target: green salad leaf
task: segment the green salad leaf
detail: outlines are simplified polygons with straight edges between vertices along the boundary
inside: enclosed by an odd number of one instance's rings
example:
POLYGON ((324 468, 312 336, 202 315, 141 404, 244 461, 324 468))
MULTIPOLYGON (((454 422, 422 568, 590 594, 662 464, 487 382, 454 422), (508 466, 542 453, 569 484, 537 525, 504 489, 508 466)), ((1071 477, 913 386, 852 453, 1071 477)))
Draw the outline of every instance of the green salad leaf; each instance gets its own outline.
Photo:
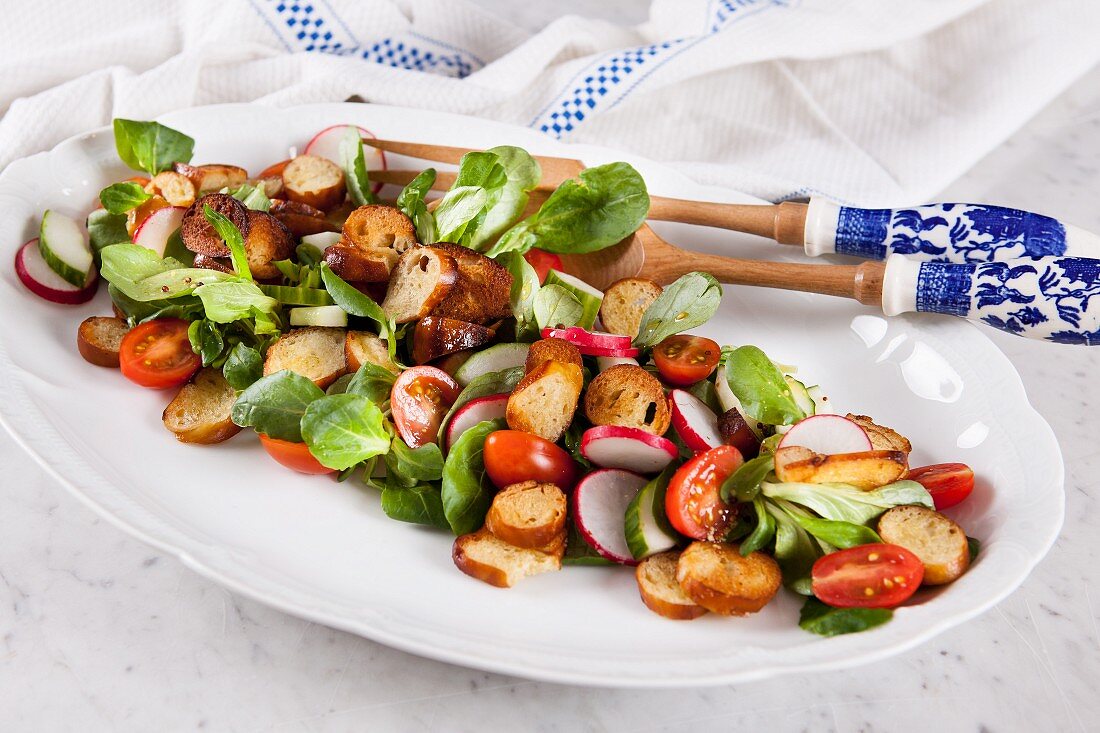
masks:
POLYGON ((574 523, 570 517, 567 521, 567 538, 566 549, 562 561, 562 565, 581 566, 608 566, 616 564, 602 556, 588 543, 577 529, 574 523))
POLYGON ((86 224, 92 249, 97 256, 102 249, 109 245, 121 243, 131 243, 131 238, 126 227, 126 214, 113 214, 105 209, 96 209, 88 215, 86 224))
POLYGON ((774 556, 781 569, 784 584, 794 592, 804 595, 811 595, 811 571, 813 565, 824 553, 821 547, 814 539, 791 515, 799 513, 809 517, 809 514, 795 505, 766 501, 765 508, 775 522, 775 547, 774 556))
POLYGON ((977 558, 981 550, 981 544, 980 540, 968 536, 967 539, 969 558, 971 563, 977 558))
POLYGON ((745 417, 770 425, 791 425, 807 416, 795 401, 790 387, 779 370, 763 351, 754 346, 747 345, 737 348, 723 350, 724 375, 731 390, 741 403, 747 413, 745 417))
POLYGON ((709 273, 691 272, 682 276, 666 288, 643 314, 638 335, 632 344, 638 348, 651 348, 669 336, 689 330, 705 323, 714 315, 721 301, 722 289, 717 280, 709 273))
POLYGON ((537 273, 521 254, 513 251, 498 256, 497 261, 505 267, 512 276, 510 295, 511 308, 516 321, 516 341, 531 341, 539 339, 539 329, 535 314, 534 300, 541 289, 537 273))
POLYGON ((141 302, 169 300, 183 295, 191 295, 200 285, 233 280, 235 276, 212 270, 193 268, 186 268, 177 260, 170 258, 162 259, 149 249, 129 243, 119 243, 106 246, 101 251, 101 276, 131 300, 141 302))
POLYGON ((369 318, 377 325, 379 337, 386 341, 390 357, 396 364, 396 324, 385 314, 380 305, 338 276, 326 263, 322 262, 320 266, 321 276, 325 286, 334 302, 350 315, 369 318))
POLYGON ((864 631, 885 623, 892 618, 893 613, 891 609, 871 608, 834 608, 811 596, 806 601, 801 611, 799 625, 804 630, 827 637, 864 631))
POLYGON ((722 500, 728 503, 732 501, 748 502, 755 500, 759 492, 760 485, 774 469, 774 457, 770 455, 761 455, 744 463, 731 475, 724 482, 720 491, 722 500))
POLYGON ((153 121, 138 121, 116 118, 113 122, 113 126, 116 148, 120 158, 132 169, 144 171, 152 176, 171 168, 175 162, 188 163, 193 155, 194 141, 191 137, 153 121))
POLYGON ((854 546, 883 542, 878 534, 867 526, 846 521, 825 519, 797 514, 791 514, 792 518, 804 529, 820 541, 840 549, 847 549, 854 546))
POLYGON ((239 342, 231 348, 223 365, 223 375, 228 383, 236 390, 240 391, 246 389, 262 377, 263 365, 263 359, 260 350, 239 342))
POLYGON ((391 440, 390 450, 385 456, 388 477, 409 486, 423 482, 438 481, 442 478, 444 462, 441 450, 437 444, 429 443, 415 449, 411 448, 399 437, 395 436, 391 440))
POLYGON ((389 399, 392 388, 397 376, 387 369, 369 362, 364 362, 351 378, 345 390, 348 394, 359 394, 369 399, 376 404, 381 404, 389 399))
POLYGON ((442 529, 450 529, 445 513, 440 489, 430 485, 417 485, 409 487, 401 487, 387 484, 382 491, 381 500, 382 509, 387 516, 398 521, 430 526, 442 529))
POLYGON ((250 319, 255 321, 254 330, 256 334, 268 334, 278 332, 278 326, 274 319, 274 313, 278 305, 278 301, 268 296, 252 281, 229 280, 221 282, 207 283, 195 289, 194 293, 202 301, 206 317, 216 323, 230 323, 234 321, 250 319))
POLYGON ((153 197, 147 193, 141 185, 132 181, 110 184, 100 192, 99 198, 104 210, 112 214, 125 214, 153 197))
POLYGON ((869 491, 843 484, 775 483, 766 482, 761 484, 761 493, 770 498, 784 500, 807 507, 826 519, 847 522, 860 525, 866 524, 890 508, 901 505, 917 505, 933 508, 931 496, 921 484, 906 479, 869 491))
POLYGON ((221 356, 225 343, 221 332, 215 323, 204 318, 191 322, 188 329, 188 335, 192 350, 201 357, 203 366, 210 366, 221 356))
POLYGON ((231 260, 235 274, 242 279, 251 281, 252 277, 248 263, 243 236, 238 228, 224 215, 216 211, 207 204, 203 207, 204 217, 213 227, 229 248, 231 260))
POLYGON ((547 199, 536 213, 507 230, 487 252, 490 257, 512 249, 523 253, 535 247, 551 252, 575 254, 596 251, 613 245, 635 232, 644 221, 649 209, 649 199, 644 180, 631 165, 619 162, 586 169, 577 178, 565 181, 547 199))
POLYGON ((417 235, 417 240, 423 244, 430 244, 438 242, 434 216, 427 210, 426 196, 434 184, 437 176, 435 168, 428 168, 423 171, 405 186, 396 200, 397 207, 413 221, 417 235))
POLYGON ((225 192, 242 203, 246 208, 269 213, 272 203, 263 189, 248 183, 245 183, 232 190, 226 190, 225 192))
POLYGON ((535 295, 533 307, 536 323, 539 329, 549 327, 566 327, 578 325, 584 314, 584 307, 573 293, 558 285, 549 284, 541 287, 535 295))
POLYGON ((301 419, 301 435, 312 453, 323 466, 339 470, 344 470, 375 456, 386 454, 390 446, 390 436, 384 425, 385 419, 378 407, 366 397, 352 394, 322 396, 308 404, 301 419))
POLYGON ((524 376, 524 366, 518 366, 508 369, 484 374, 470 381, 460 393, 441 422, 438 434, 439 440, 443 440, 446 433, 446 429, 453 417, 462 406, 475 399, 495 394, 510 393, 524 376))
POLYGON ((185 267, 193 267, 195 253, 187 249, 182 240, 181 228, 178 228, 170 234, 166 242, 164 253, 164 258, 177 260, 185 267))
POLYGON ((496 155, 505 175, 505 180, 494 203, 490 196, 490 205, 483 219, 467 239, 466 245, 481 251, 520 219, 529 201, 528 192, 539 184, 542 174, 540 165, 526 150, 512 146, 498 146, 485 151, 496 155))
POLYGON ((451 448, 444 464, 442 476, 442 498, 445 515, 449 525, 455 535, 467 534, 481 527, 496 492, 486 473, 483 458, 484 443, 489 434, 506 426, 503 420, 482 421, 465 431, 451 448))
POLYGON ((357 206, 377 203, 377 199, 374 194, 369 180, 363 143, 359 130, 354 126, 348 126, 341 138, 339 152, 345 175, 346 189, 353 203, 357 206))
POLYGON ((238 397, 232 409, 231 415, 234 423, 243 427, 253 427, 256 431, 272 438, 300 443, 303 439, 301 425, 303 416, 310 405, 325 396, 321 389, 306 377, 287 370, 282 370, 273 374, 262 377, 244 390, 238 397))
POLYGON ((450 189, 441 200, 434 212, 438 241, 458 243, 467 228, 487 206, 488 195, 485 189, 479 186, 463 186, 450 189))
POLYGON ((139 301, 127 296, 113 284, 108 284, 108 292, 114 305, 128 321, 131 327, 139 323, 160 318, 179 318, 190 321, 203 316, 202 302, 192 295, 177 297, 172 299, 139 301))
POLYGON ((776 522, 767 510, 763 497, 756 496, 752 501, 753 508, 756 516, 756 524, 752 532, 740 546, 740 554, 745 557, 755 551, 762 550, 776 535, 776 522))

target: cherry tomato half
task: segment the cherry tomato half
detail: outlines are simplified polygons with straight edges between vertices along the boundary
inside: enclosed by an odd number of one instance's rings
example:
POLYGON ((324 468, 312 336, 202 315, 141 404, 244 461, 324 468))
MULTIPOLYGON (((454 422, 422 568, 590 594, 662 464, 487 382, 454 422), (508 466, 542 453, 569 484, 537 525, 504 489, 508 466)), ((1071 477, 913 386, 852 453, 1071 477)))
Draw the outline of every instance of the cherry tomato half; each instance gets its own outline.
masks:
POLYGON ((290 163, 292 159, 288 159, 271 165, 260 172, 257 178, 260 179, 271 177, 280 177, 288 164, 290 163))
POLYGON ((442 419, 459 394, 461 388, 450 375, 438 368, 427 366, 418 366, 404 371, 398 376, 391 390, 391 410, 396 429, 403 440, 413 449, 435 441, 442 419))
POLYGON ((157 389, 164 389, 178 386, 186 382, 201 366, 201 358, 193 352, 188 336, 188 322, 182 319, 167 318, 150 321, 139 325, 124 336, 121 342, 119 355, 121 372, 128 379, 142 386, 157 389))
POLYGON ((719 345, 714 341, 705 337, 686 335, 674 335, 664 339, 653 350, 653 359, 662 379, 671 385, 686 386, 707 378, 716 368, 721 354, 719 345))
POLYGON ((888 544, 866 544, 838 551, 819 558, 812 567, 812 588, 814 595, 826 604, 836 607, 892 608, 907 600, 920 586, 924 573, 924 567, 920 559, 906 548, 888 544))
POLYGON ((501 489, 512 484, 531 480, 555 484, 564 491, 570 490, 577 481, 578 466, 569 453, 557 445, 536 435, 517 430, 499 430, 490 434, 484 443, 483 458, 486 470, 492 483, 501 489))
POLYGON ((957 505, 970 495, 974 487, 974 474, 971 468, 961 463, 942 463, 911 469, 906 478, 920 483, 931 494, 936 509, 940 510, 957 505))
POLYGON ((333 469, 323 466, 311 452, 307 444, 303 442, 294 442, 273 438, 260 434, 260 441, 267 453, 276 461, 286 467, 299 473, 319 475, 335 473, 337 469, 333 469))
POLYGON ((695 539, 718 541, 722 539, 735 517, 735 509, 721 499, 720 490, 724 481, 742 465, 743 459, 739 450, 733 446, 723 445, 696 455, 681 466, 672 476, 666 495, 666 511, 669 521, 678 532, 695 539))
POLYGON ((563 269, 563 263, 558 255, 540 249, 534 248, 524 254, 525 259, 535 270, 538 276, 540 284, 545 282, 548 272, 552 269, 560 271, 563 269))

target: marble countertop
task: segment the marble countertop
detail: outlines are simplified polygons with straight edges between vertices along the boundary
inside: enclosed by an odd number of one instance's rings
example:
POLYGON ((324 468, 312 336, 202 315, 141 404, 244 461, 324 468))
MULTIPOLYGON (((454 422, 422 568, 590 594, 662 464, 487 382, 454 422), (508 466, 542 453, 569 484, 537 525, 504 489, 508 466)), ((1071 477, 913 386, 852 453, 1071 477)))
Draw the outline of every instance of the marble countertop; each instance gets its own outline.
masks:
MULTIPOLYGON (((1059 541, 1021 588, 993 610, 898 657, 854 669, 726 687, 676 691, 615 691, 558 686, 465 669, 407 655, 364 639, 293 618, 232 594, 112 527, 54 484, 8 437, 0 437, 0 649, 0 730, 522 730, 658 730, 687 728, 765 730, 1093 730, 1100 707, 1094 686, 1100 679, 1100 584, 1100 502, 1100 448, 1096 442, 1094 410, 1099 407, 1098 351, 1033 343, 990 331, 1021 373, 1032 402, 1053 426, 1066 458, 1067 520, 1059 541)), ((945 192, 942 199, 989 201, 1038 210, 1100 232, 1100 76, 1097 69, 945 192)), ((602 15, 637 17, 644 2, 621 0, 600 9, 602 15)), ((546 14, 528 10, 516 22, 536 28, 546 14)), ((513 6, 503 0, 481 0, 493 12, 513 6)))

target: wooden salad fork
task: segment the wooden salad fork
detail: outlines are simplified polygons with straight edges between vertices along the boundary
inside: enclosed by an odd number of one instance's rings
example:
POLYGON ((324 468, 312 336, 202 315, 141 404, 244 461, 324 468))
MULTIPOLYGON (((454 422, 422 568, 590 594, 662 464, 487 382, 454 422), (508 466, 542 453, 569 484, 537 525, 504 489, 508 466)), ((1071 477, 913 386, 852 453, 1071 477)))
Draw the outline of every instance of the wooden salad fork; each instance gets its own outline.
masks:
MULTIPOLYGON (((646 277, 664 285, 691 271, 708 272, 721 283, 775 288, 849 298, 881 309, 888 317, 908 312, 934 312, 978 321, 1015 335, 1063 343, 1100 345, 1100 296, 1090 309, 1090 301, 1100 294, 1100 260, 1073 256, 970 262, 921 261, 892 251, 882 255, 886 262, 867 261, 857 265, 798 264, 740 259, 685 250, 663 239, 644 222, 637 232, 614 246, 591 253, 560 255, 565 270, 601 290, 623 277, 646 277)), ((714 205, 748 209, 758 230, 747 230, 762 235, 765 222, 778 241, 782 241, 793 204, 747 205, 707 204, 651 196, 660 213, 680 204, 697 204, 699 212, 713 210, 714 205)), ((467 149, 453 147, 379 140, 363 140, 378 148, 402 155, 457 164, 467 149)), ((540 188, 544 193, 585 168, 581 161, 535 156, 544 167, 540 188)), ((455 177, 438 175, 435 187, 449 188, 455 177)), ((375 180, 399 183, 398 176, 371 174, 375 180)))
MULTIPOLYGON (((1100 236, 1050 217, 1015 209, 982 204, 942 203, 896 209, 869 209, 840 205, 821 197, 811 197, 808 203, 740 204, 695 201, 650 195, 649 219, 721 228, 769 238, 781 244, 801 246, 807 255, 842 254, 883 261, 893 254, 903 254, 916 259, 966 263, 1009 260, 1024 257, 1066 256, 1100 258, 1100 236)), ((458 165, 467 148, 364 138, 365 143, 388 152, 458 165)), ((542 179, 530 197, 538 204, 565 180, 576 176, 586 167, 580 160, 534 155, 542 167, 542 179)), ((404 170, 373 171, 370 176, 379 182, 405 185, 419 172, 404 170)), ((456 179, 453 172, 439 172, 433 188, 448 189, 456 179)))

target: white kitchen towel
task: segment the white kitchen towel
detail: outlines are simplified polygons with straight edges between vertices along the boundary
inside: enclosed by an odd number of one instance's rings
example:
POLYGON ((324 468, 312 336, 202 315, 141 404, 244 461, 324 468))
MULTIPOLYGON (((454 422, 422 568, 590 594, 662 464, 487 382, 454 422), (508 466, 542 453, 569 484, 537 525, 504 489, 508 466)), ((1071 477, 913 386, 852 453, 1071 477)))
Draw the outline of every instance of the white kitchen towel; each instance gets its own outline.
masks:
POLYGON ((776 201, 814 193, 865 205, 900 205, 930 199, 1100 60, 1100 3, 1095 0, 717 0, 654 0, 649 22, 633 28, 569 15, 531 35, 462 0, 156 0, 137 2, 53 0, 6 7, 0 55, 0 166, 119 116, 147 118, 186 106, 252 100, 278 105, 341 100, 353 95, 381 103, 478 115, 531 127, 553 137, 627 149, 672 164, 701 182, 730 186, 776 201))

